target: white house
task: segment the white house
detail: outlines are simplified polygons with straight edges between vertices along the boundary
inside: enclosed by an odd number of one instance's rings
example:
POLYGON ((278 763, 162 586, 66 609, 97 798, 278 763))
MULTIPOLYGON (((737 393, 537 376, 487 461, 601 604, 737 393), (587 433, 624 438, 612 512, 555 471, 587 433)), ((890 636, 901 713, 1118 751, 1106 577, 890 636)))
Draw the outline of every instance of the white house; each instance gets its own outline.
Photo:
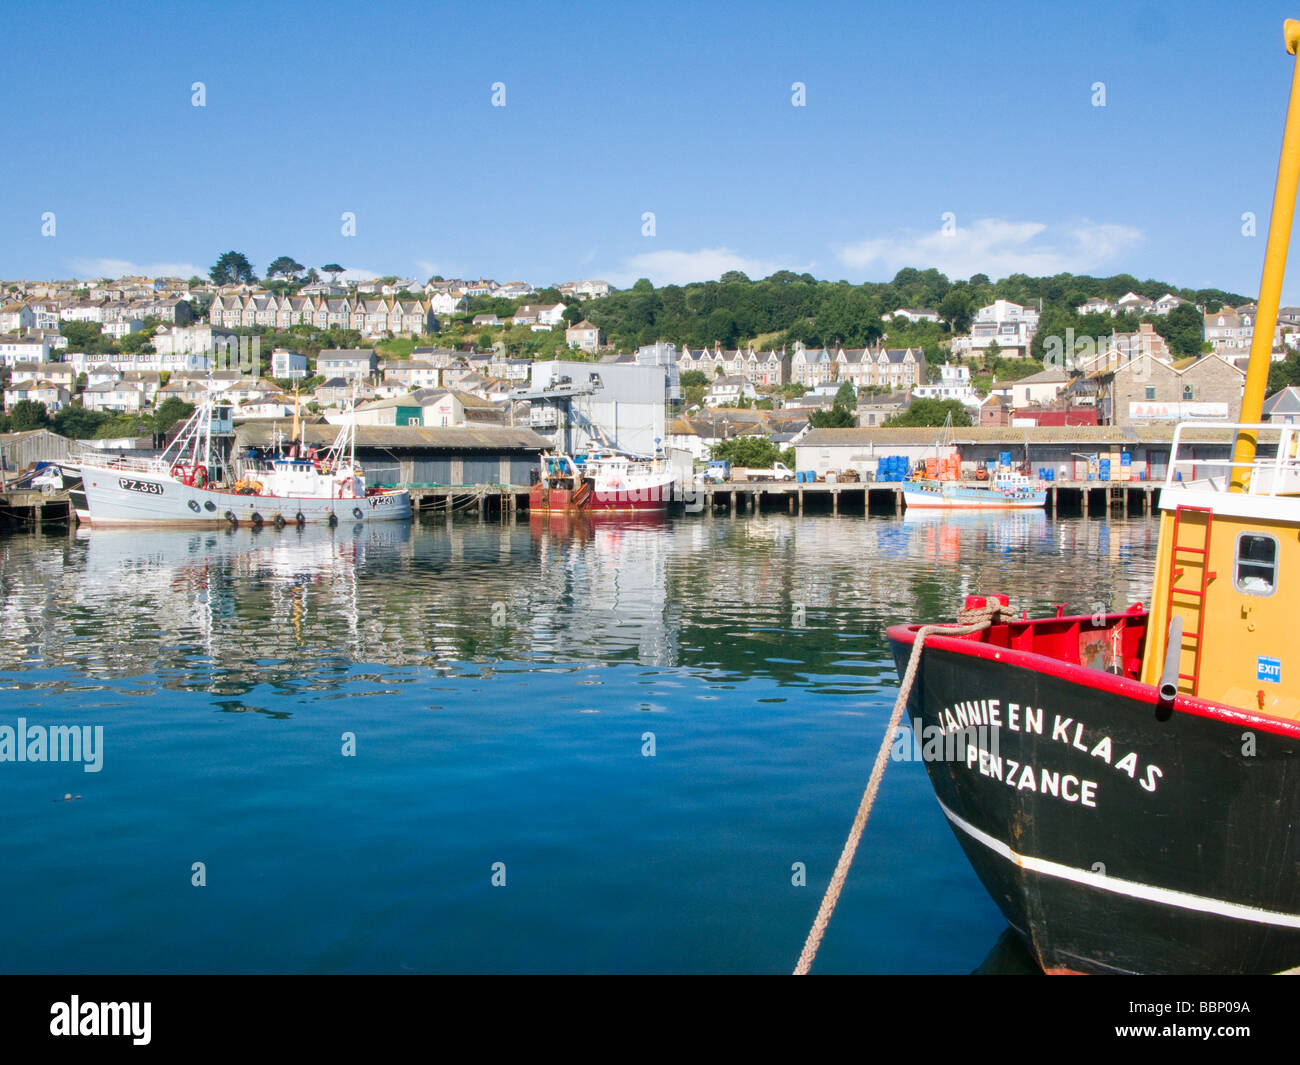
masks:
POLYGON ((1022 306, 999 298, 993 304, 979 309, 972 322, 971 336, 954 338, 952 348, 954 355, 981 355, 995 342, 1002 357, 1023 357, 1028 354, 1031 341, 1038 327, 1039 313, 1037 308, 1022 306))
POLYGON ((895 317, 903 317, 914 323, 922 321, 937 322, 941 320, 938 310, 926 309, 899 308, 891 312, 881 315, 881 321, 890 321, 895 317))
POLYGON ((43 404, 48 412, 55 412, 67 406, 70 401, 70 393, 68 387, 48 381, 34 381, 36 382, 13 383, 3 391, 5 408, 10 411, 14 404, 26 400, 43 404))
POLYGON ((144 390, 139 384, 120 381, 87 386, 82 395, 82 402, 86 409, 104 411, 138 411, 146 406, 144 390))
POLYGON ((22 337, 11 335, 0 335, 0 360, 6 366, 11 367, 18 363, 42 363, 50 361, 50 356, 53 346, 48 337, 22 337))
POLYGON ((912 389, 912 395, 917 398, 929 398, 942 400, 955 399, 966 405, 979 408, 981 401, 976 395, 971 380, 969 367, 965 365, 951 364, 941 364, 939 368, 940 372, 940 381, 934 384, 921 384, 912 389))
POLYGON ((290 379, 302 379, 308 377, 308 361, 307 356, 287 349, 278 348, 273 350, 271 357, 271 376, 277 380, 290 379))
POLYGON ((736 407, 741 399, 757 400, 757 391, 745 377, 738 375, 714 377, 705 398, 705 407, 736 407))

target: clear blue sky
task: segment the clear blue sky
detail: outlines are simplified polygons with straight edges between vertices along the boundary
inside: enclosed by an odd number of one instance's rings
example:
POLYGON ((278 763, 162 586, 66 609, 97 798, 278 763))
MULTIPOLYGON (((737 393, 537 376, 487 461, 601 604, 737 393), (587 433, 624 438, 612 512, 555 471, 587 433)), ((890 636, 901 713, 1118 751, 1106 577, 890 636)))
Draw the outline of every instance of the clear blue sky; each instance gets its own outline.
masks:
MULTIPOLYGON (((260 272, 281 253, 315 267, 332 260, 365 274, 480 276, 546 283, 594 276, 624 285, 643 275, 659 283, 790 268, 830 279, 885 280, 902 265, 937 266, 950 275, 1128 272, 1181 285, 1256 293, 1291 69, 1280 27, 1300 4, 888 4, 807 2, 643 5, 491 2, 453 5, 74 3, 9 9, 0 85, 10 137, 0 189, 0 276, 38 278, 143 272, 203 272, 228 248, 246 253, 260 272), (1258 237, 1243 237, 1241 215, 1256 212, 1258 237), (342 212, 356 213, 356 236, 341 236, 342 212), (41 236, 41 214, 55 212, 56 236, 41 236), (792 107, 792 83, 806 84, 806 107, 792 107), (206 107, 191 106, 193 82, 205 83, 206 107), (505 83, 506 107, 491 106, 493 82, 505 83), (1106 107, 1092 106, 1094 82, 1105 83, 1106 107), (642 236, 645 211, 655 212, 655 236, 642 236), (939 232, 946 212, 955 216, 955 235, 939 232)), ((1300 304, 1300 285, 1288 278, 1286 302, 1300 304)))

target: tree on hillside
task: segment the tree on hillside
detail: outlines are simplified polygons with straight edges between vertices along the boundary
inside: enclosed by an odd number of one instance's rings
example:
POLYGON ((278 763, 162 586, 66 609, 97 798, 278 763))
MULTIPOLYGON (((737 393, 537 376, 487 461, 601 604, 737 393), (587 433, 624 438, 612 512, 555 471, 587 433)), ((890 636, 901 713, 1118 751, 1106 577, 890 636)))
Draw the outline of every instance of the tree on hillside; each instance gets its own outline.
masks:
POLYGON ((783 461, 781 449, 768 438, 757 436, 743 436, 729 439, 712 446, 711 457, 716 460, 729 461, 734 467, 764 469, 771 468, 776 461, 783 461))
POLYGON ((24 399, 15 403, 9 412, 10 428, 12 432, 20 432, 47 427, 49 423, 49 416, 45 403, 24 399))
POLYGON ((969 410, 958 400, 942 400, 926 398, 915 400, 907 410, 886 420, 882 427, 927 427, 944 425, 950 413, 953 427, 966 427, 972 424, 969 410))
POLYGON ((267 278, 282 277, 288 279, 295 279, 306 268, 289 256, 279 256, 270 263, 267 270, 267 278))
POLYGON ((125 335, 118 340, 118 347, 124 353, 133 354, 153 351, 152 339, 153 335, 151 330, 146 329, 125 335))
POLYGON ((1293 351, 1288 353, 1283 361, 1271 362, 1267 386, 1267 392, 1270 396, 1286 387, 1300 385, 1300 353, 1293 351))
POLYGON ((258 280, 251 264, 245 255, 233 250, 222 254, 208 273, 214 283, 220 285, 243 283, 253 284, 258 280))
POLYGON ((51 427, 56 433, 71 439, 93 439, 101 427, 113 418, 106 412, 87 409, 77 403, 73 403, 57 412, 53 417, 51 427))
POLYGON ((68 339, 68 350, 90 353, 107 353, 112 347, 111 338, 103 336, 101 327, 98 323, 69 321, 60 323, 59 332, 68 339))
POLYGON ((344 267, 335 263, 322 265, 321 270, 331 275, 330 279, 332 283, 336 282, 339 275, 344 271, 344 267))
POLYGON ((164 435, 178 422, 189 417, 194 411, 194 406, 172 395, 162 402, 153 413, 153 431, 160 436, 164 435))
POLYGON ((974 311, 969 287, 962 286, 951 289, 941 300, 937 309, 942 319, 947 322, 952 333, 966 333, 970 328, 974 311))
POLYGON ((1180 358, 1198 354, 1203 340, 1203 319, 1196 307, 1189 303, 1183 303, 1174 308, 1165 316, 1156 320, 1155 329, 1166 341, 1172 355, 1176 358, 1180 358))
POLYGON ((837 391, 830 411, 812 411, 808 420, 813 428, 842 428, 855 427, 857 423, 857 396, 851 382, 845 381, 837 391))

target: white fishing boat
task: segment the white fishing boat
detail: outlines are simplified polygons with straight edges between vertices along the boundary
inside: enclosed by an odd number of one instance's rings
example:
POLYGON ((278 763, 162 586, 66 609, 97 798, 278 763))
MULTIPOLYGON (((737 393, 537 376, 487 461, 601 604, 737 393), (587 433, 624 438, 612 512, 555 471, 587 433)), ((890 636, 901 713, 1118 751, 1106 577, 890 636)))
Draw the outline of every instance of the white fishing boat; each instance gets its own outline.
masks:
POLYGON ((981 485, 957 481, 925 480, 904 483, 903 499, 906 508, 981 509, 1031 509, 1045 507, 1046 491, 1035 481, 1025 475, 1009 471, 996 474, 991 482, 981 485))
POLYGON ((161 455, 149 459, 84 457, 79 464, 80 495, 84 496, 84 512, 78 507, 78 519, 102 526, 141 525, 205 526, 217 524, 296 525, 407 519, 411 514, 411 500, 406 490, 366 488, 364 468, 355 461, 355 419, 347 418, 332 446, 320 457, 296 444, 268 459, 241 461, 229 457, 234 444, 231 408, 208 396, 161 455))

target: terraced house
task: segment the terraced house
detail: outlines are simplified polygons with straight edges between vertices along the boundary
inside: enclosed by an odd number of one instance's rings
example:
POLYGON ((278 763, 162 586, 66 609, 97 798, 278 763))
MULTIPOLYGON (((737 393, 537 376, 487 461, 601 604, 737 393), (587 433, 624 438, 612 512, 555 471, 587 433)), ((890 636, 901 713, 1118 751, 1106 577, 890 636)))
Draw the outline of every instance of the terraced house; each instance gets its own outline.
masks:
POLYGON ((419 299, 401 300, 390 297, 369 300, 341 298, 276 296, 270 293, 216 295, 209 310, 210 324, 227 328, 260 326, 266 328, 287 329, 294 325, 307 324, 322 328, 356 329, 366 336, 414 335, 436 331, 438 323, 431 305, 419 299))

